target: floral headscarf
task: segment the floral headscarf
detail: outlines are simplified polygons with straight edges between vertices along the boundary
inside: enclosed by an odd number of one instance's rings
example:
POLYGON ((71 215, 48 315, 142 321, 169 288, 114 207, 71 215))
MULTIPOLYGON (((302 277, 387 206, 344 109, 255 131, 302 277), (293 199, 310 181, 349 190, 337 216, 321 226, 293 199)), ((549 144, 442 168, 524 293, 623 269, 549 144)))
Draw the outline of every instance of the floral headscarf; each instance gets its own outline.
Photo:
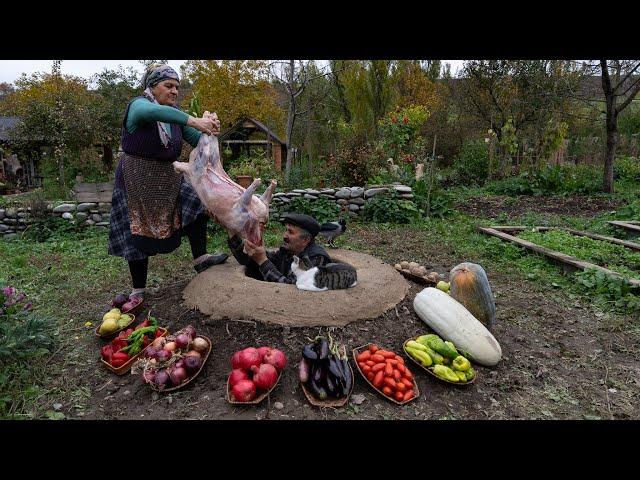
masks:
MULTIPOLYGON (((145 76, 143 81, 145 88, 143 95, 151 102, 158 104, 156 99, 151 90, 151 88, 166 79, 171 79, 179 81, 179 77, 173 68, 167 65, 159 65, 157 66, 150 67, 145 76)), ((156 122, 158 127, 160 138, 164 146, 167 148, 169 147, 170 139, 169 133, 161 122, 156 122)))

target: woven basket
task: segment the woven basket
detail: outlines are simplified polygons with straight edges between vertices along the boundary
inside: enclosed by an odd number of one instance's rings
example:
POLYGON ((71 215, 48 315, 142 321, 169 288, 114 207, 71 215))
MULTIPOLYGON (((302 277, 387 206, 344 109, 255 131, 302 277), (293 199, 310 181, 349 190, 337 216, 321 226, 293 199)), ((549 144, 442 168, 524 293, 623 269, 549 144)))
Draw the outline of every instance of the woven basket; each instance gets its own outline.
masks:
POLYGON ((283 371, 279 372, 277 380, 274 384, 269 390, 262 393, 256 396, 253 400, 246 402, 241 402, 236 400, 231 393, 231 388, 229 384, 229 380, 227 379, 226 399, 230 404, 239 405, 245 405, 258 404, 262 402, 275 388, 279 384, 283 371))
POLYGON ((301 387, 307 399, 312 405, 320 407, 340 407, 345 405, 348 401, 350 397, 353 390, 353 386, 355 382, 354 373, 350 363, 348 363, 352 378, 351 387, 349 391, 345 397, 336 399, 328 397, 326 400, 320 400, 315 397, 311 391, 311 390, 306 387, 305 383, 300 382, 301 387))
MULTIPOLYGON (((114 367, 103 359, 101 358, 100 360, 105 367, 118 375, 122 375, 126 373, 131 367, 134 362, 144 354, 146 350, 151 344, 148 345, 142 350, 137 354, 129 359, 126 363, 119 367, 114 367)), ((166 328, 158 327, 162 332, 161 336, 166 336, 168 332, 166 328)))
POLYGON ((476 374, 472 380, 465 382, 453 382, 449 380, 442 378, 437 375, 432 371, 432 367, 425 367, 412 357, 406 349, 406 345, 409 341, 413 340, 415 341, 417 337, 415 338, 411 338, 405 341, 403 345, 403 349, 407 357, 421 369, 428 372, 431 375, 441 381, 454 385, 458 386, 462 386, 471 384, 475 383, 478 375, 476 368, 475 370, 476 374))

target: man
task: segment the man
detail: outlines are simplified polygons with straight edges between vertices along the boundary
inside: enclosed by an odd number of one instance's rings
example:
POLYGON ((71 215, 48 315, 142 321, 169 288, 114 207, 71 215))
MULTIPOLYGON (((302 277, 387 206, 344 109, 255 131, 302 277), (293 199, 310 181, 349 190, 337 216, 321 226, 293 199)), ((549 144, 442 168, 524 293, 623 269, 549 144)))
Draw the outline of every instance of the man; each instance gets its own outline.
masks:
MULTIPOLYGON (((239 263, 247 267, 247 275, 265 281, 294 284, 297 280, 291 269, 291 264, 294 255, 301 257, 307 257, 313 266, 321 266, 331 262, 330 258, 324 247, 315 243, 315 238, 320 230, 320 225, 314 218, 308 215, 287 213, 281 221, 286 229, 283 235, 283 244, 278 251, 267 253, 263 245, 256 245, 247 240, 243 240, 237 235, 230 233, 228 244, 234 256, 239 263)), ((260 225, 263 230, 264 225, 260 225)))

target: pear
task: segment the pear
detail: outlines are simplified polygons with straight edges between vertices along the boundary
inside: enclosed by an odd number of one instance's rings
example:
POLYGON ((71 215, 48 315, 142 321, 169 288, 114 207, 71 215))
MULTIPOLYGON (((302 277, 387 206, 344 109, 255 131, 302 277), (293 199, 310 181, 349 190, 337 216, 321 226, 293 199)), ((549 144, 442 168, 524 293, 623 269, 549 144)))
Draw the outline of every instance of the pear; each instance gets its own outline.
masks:
POLYGON ((130 323, 131 318, 128 315, 124 314, 123 313, 117 320, 118 328, 122 328, 126 326, 130 323))
POLYGON ((115 308, 113 309, 112 309, 103 316, 103 321, 109 319, 109 318, 113 318, 117 321, 121 314, 121 312, 119 309, 115 308))
POLYGON ((443 291, 444 292, 448 293, 450 289, 450 284, 447 282, 441 280, 437 283, 436 288, 443 291))

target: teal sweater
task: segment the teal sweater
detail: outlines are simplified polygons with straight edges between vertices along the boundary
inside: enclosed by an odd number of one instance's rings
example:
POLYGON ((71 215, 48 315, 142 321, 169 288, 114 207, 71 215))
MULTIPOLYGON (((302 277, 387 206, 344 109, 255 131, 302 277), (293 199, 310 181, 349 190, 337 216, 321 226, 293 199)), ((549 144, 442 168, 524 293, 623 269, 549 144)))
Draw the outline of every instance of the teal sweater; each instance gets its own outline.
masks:
MULTIPOLYGON (((138 98, 130 106, 126 124, 126 128, 129 133, 133 133, 137 128, 145 124, 158 121, 167 124, 179 124, 182 128, 183 139, 193 147, 196 147, 202 133, 190 126, 187 126, 189 115, 175 108, 167 106, 156 104, 144 98, 138 98)), ((167 126, 166 130, 169 132, 169 136, 171 136, 171 129, 167 126)))

